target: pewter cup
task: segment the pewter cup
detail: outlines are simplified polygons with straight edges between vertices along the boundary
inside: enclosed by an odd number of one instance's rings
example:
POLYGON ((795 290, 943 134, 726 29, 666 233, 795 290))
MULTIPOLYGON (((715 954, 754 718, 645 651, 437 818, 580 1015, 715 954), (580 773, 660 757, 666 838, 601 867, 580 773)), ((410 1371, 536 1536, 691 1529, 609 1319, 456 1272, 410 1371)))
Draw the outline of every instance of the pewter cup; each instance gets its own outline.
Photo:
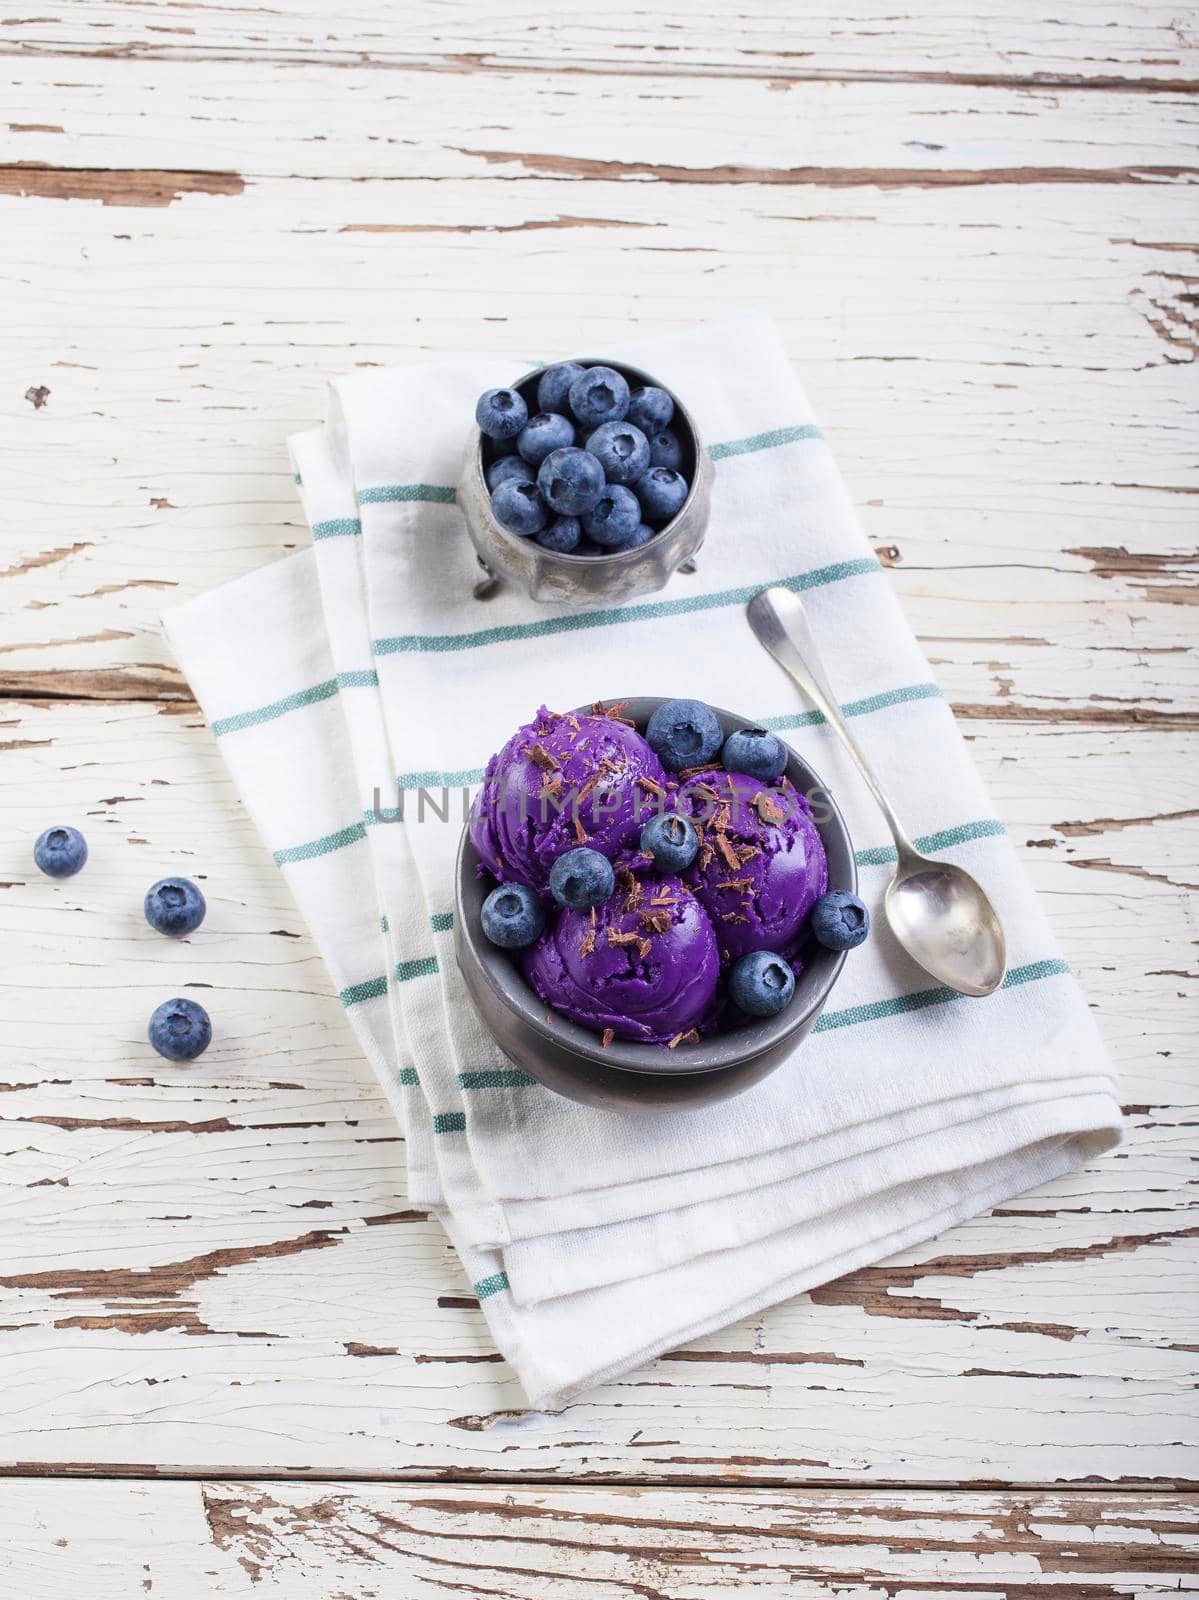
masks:
MULTIPOLYGON (((555 553, 503 529, 492 515, 484 474, 490 444, 476 427, 470 433, 456 497, 480 562, 489 580, 475 591, 482 598, 505 579, 524 587, 535 601, 582 605, 625 601, 661 590, 676 570, 691 560, 702 545, 708 525, 714 467, 692 417, 676 394, 673 424, 683 450, 682 470, 691 487, 678 513, 649 542, 638 549, 598 556, 555 553)), ((621 373, 632 387, 642 385, 667 386, 648 373, 624 363, 593 357, 578 357, 582 365, 608 364, 621 373)), ((543 367, 514 385, 529 404, 530 415, 536 411, 536 389, 543 367)))

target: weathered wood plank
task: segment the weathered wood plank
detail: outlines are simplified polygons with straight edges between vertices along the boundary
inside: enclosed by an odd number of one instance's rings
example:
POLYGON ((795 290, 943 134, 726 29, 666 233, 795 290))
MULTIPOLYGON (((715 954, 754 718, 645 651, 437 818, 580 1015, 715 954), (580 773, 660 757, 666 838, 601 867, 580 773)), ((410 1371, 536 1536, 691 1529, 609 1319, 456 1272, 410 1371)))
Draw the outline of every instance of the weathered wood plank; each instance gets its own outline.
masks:
POLYGON ((345 15, 305 0, 267 7, 244 0, 214 8, 161 0, 141 4, 78 0, 71 7, 41 6, 36 14, 3 20, 0 39, 10 51, 167 59, 333 60, 384 67, 422 65, 439 72, 517 67, 558 72, 740 74, 786 82, 805 77, 913 76, 925 82, 1027 84, 1030 78, 1087 83, 1099 89, 1196 78, 1194 33, 1176 10, 1151 0, 1102 5, 1064 0, 1048 18, 1036 4, 1010 5, 984 24, 944 0, 901 16, 876 0, 845 0, 834 7, 800 6, 793 0, 761 0, 736 11, 628 4, 606 7, 602 15, 583 8, 554 6, 498 11, 476 4, 408 4, 401 24, 385 0, 368 0, 345 15))
POLYGON ((82 1590, 93 1600, 125 1600, 142 1592, 168 1600, 189 1600, 199 1592, 226 1600, 269 1594, 296 1600, 322 1600, 332 1594, 510 1597, 514 1600, 699 1600, 726 1595, 851 1600, 903 1595, 1111 1600, 1199 1594, 1199 1513, 1193 1499, 1176 1495, 1057 1493, 852 1494, 805 1490, 731 1491, 564 1488, 417 1490, 336 1483, 307 1487, 282 1482, 92 1483, 15 1480, 0 1484, 0 1532, 13 1591, 34 1600, 82 1590))
POLYGON ((478 274, 480 239, 455 230, 563 211, 557 184, 541 179, 490 185, 329 181, 304 187, 299 238, 296 184, 267 180, 237 198, 193 195, 161 212, 60 201, 0 199, 15 290, 5 301, 15 381, 0 412, 13 512, 0 529, 0 603, 6 612, 0 674, 38 672, 37 692, 76 692, 79 672, 115 671, 117 693, 139 683, 178 689, 156 623, 161 607, 303 543, 282 438, 322 414, 324 376, 352 362, 394 362, 484 346, 511 352, 514 364, 647 328, 682 326, 726 309, 730 297, 773 306, 810 387, 874 539, 955 701, 999 715, 1168 718, 1194 709, 1189 605, 1196 592, 1192 492, 1199 484, 1181 449, 1192 419, 1188 255, 1167 245, 1180 230, 1169 189, 972 191, 810 196, 796 208, 749 189, 717 205, 709 188, 589 183, 587 215, 664 228, 668 249, 644 249, 645 233, 608 228, 488 234, 488 283, 478 274), (737 244, 737 283, 708 251, 714 230, 737 244), (398 220, 435 231, 402 236, 339 231, 347 225, 389 226, 398 220), (225 248, 226 226, 238 228, 238 252, 225 248), (420 324, 401 314, 420 296, 420 324), (186 294, 163 289, 185 272, 186 294))
MULTIPOLYGON (((786 88, 765 79, 640 76, 628 84, 561 72, 431 74, 403 67, 386 73, 324 66, 267 67, 260 61, 135 61, 97 57, 66 72, 56 58, 0 58, 6 122, 0 125, 3 190, 163 207, 191 192, 234 193, 243 181, 271 177, 511 180, 521 177, 558 178, 563 206, 582 181, 847 189, 961 188, 986 180, 1002 186, 1091 183, 1106 187, 1168 182, 1178 169, 1193 168, 1197 101, 1176 90, 1098 95, 1082 90, 1027 87, 1017 101, 1003 89, 939 84, 803 82, 786 88), (140 196, 134 185, 144 168, 181 174, 173 186, 147 178, 140 196)), ((558 218, 558 226, 605 225, 639 229, 653 245, 655 224, 601 216, 558 218)), ((554 219, 526 220, 515 204, 507 228, 550 226, 554 219)), ((393 230, 418 232, 429 224, 398 219, 393 230)))
POLYGON ((1123 1075, 1133 1132, 1125 1150, 932 1244, 714 1335, 550 1417, 527 1413, 437 1226, 406 1206, 401 1143, 277 873, 238 806, 212 740, 188 706, 37 703, 0 707, 0 938, 7 952, 0 1027, 0 1168, 13 1196, 0 1252, 0 1388, 4 1463, 93 1468, 472 1477, 901 1482, 1178 1480, 1195 1476, 1193 1289, 1196 1279, 1189 1047, 1199 832, 1185 740, 1172 732, 985 723, 974 750, 1096 1009, 1123 1075), (142 1043, 145 1018, 158 999, 197 983, 217 1022, 217 1041, 194 1068, 168 1068, 142 1043), (212 908, 201 936, 179 945, 156 938, 140 919, 143 886, 170 869, 200 878, 212 908), (58 816, 83 825, 93 845, 87 872, 58 886, 34 873, 27 854, 36 831, 58 816))

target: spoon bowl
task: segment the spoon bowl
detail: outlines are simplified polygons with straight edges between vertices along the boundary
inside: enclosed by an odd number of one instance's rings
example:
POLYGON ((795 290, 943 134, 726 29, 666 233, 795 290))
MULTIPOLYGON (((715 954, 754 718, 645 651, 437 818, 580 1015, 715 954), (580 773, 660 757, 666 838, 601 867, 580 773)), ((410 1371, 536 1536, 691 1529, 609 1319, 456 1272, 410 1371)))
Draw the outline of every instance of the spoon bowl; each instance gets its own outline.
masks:
POLYGON ((960 867, 913 853, 901 862, 884 895, 886 918, 899 943, 925 971, 944 985, 971 997, 984 997, 1000 986, 1006 971, 1005 938, 991 902, 977 881, 960 867))
POLYGON ((826 675, 800 598, 790 590, 775 585, 757 593, 748 604, 748 619, 757 638, 825 717, 855 763, 890 828, 897 851, 897 868, 884 897, 885 916, 898 942, 921 967, 942 984, 965 996, 984 997, 999 987, 1006 973, 1006 947, 1002 926, 988 895, 972 876, 956 865, 927 857, 915 849, 846 722, 826 675))

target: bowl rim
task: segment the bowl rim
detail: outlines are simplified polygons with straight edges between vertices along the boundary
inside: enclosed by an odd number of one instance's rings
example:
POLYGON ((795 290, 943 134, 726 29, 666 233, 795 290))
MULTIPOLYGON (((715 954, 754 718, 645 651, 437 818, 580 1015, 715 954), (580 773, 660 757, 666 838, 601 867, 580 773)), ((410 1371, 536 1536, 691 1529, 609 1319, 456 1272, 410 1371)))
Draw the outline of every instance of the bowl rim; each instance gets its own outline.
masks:
MULTIPOLYGON (((511 1013, 551 1045, 600 1069, 664 1076, 718 1072, 762 1054, 802 1028, 822 1010, 841 973, 847 954, 814 946, 790 1004, 775 1017, 758 1020, 673 1052, 663 1045, 615 1039, 606 1047, 594 1032, 553 1012, 527 983, 516 962, 521 952, 508 952, 489 944, 466 903, 484 898, 483 882, 490 878, 469 839, 469 821, 463 825, 455 866, 455 929, 458 937, 469 944, 472 958, 487 985, 511 1013)), ((827 802, 829 818, 816 826, 829 861, 829 887, 857 892, 858 878, 851 836, 831 791, 808 761, 784 740, 788 753, 786 775, 803 794, 817 789, 827 802)), ((633 697, 594 704, 628 706, 627 714, 642 732, 651 712, 671 697, 633 697)), ((725 735, 757 723, 711 705, 725 735)), ((576 715, 594 714, 591 705, 573 708, 576 715)))
MULTIPOLYGON (((632 561, 670 532, 688 512, 698 491, 701 475, 701 458, 711 466, 711 461, 699 430, 689 409, 673 389, 642 368, 616 359, 576 356, 542 364, 520 378, 509 387, 518 390, 554 366, 572 362, 585 366, 609 366, 627 378, 631 373, 646 385, 666 389, 674 402, 677 414, 681 414, 691 435, 696 461, 696 466, 684 501, 671 519, 655 532, 653 538, 640 546, 599 555, 579 555, 569 552, 551 552, 558 560, 592 569, 609 563, 615 565, 632 561)), ((468 442, 467 457, 486 504, 487 515, 504 537, 519 546, 529 544, 529 540, 502 527, 491 512, 483 462, 483 434, 476 424, 468 442)))

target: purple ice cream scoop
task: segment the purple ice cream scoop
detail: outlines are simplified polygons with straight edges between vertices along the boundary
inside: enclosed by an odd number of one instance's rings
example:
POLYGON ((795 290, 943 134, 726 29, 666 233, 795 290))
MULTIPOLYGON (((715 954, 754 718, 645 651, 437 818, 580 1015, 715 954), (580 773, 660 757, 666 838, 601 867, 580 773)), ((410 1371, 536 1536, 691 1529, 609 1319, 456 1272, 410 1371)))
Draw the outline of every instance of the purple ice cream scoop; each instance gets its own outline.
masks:
POLYGON ((635 729, 617 718, 618 707, 591 714, 552 714, 542 707, 533 721, 519 729, 487 765, 481 790, 472 807, 469 826, 471 842, 485 867, 499 880, 518 880, 544 893, 552 863, 566 851, 584 844, 613 860, 661 805, 668 783, 658 757, 635 729))
POLYGON ((677 808, 692 818, 702 841, 695 861, 683 876, 708 913, 717 935, 722 961, 729 962, 751 951, 770 950, 792 958, 802 943, 810 910, 827 888, 827 859, 807 801, 785 778, 771 787, 750 776, 715 769, 692 776, 679 790, 677 808))
POLYGON ((714 928, 702 906, 679 878, 623 867, 618 867, 616 893, 594 913, 563 910, 523 959, 524 976, 540 998, 564 1016, 598 1033, 641 1042, 680 1043, 712 1012, 721 967, 714 928))

